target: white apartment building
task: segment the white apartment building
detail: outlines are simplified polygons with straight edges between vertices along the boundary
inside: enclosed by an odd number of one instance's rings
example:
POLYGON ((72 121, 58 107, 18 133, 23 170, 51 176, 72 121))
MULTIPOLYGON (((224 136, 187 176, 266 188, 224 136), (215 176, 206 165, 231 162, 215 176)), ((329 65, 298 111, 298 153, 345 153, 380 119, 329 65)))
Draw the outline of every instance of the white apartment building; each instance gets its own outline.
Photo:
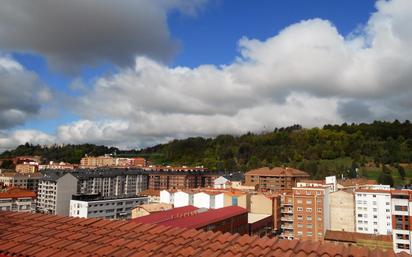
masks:
POLYGON ((75 195, 70 202, 70 217, 94 218, 115 219, 131 219, 132 210, 138 205, 147 204, 149 199, 146 197, 133 197, 117 198, 113 199, 102 197, 99 195, 75 195))
POLYGON ((356 232, 369 234, 386 235, 392 234, 391 204, 391 190, 374 190, 360 189, 355 191, 355 226, 356 232))
POLYGON ((412 190, 393 190, 391 193, 391 203, 392 219, 394 223, 393 226, 392 236, 393 240, 393 250, 396 252, 394 253, 405 252, 412 255, 411 247, 412 243, 412 230, 411 226, 412 214, 412 190))
POLYGON ((77 193, 78 178, 70 173, 52 173, 44 176, 39 183, 38 189, 37 206, 37 211, 50 214, 56 215, 60 215, 69 216, 69 203, 72 197, 72 195, 77 193))

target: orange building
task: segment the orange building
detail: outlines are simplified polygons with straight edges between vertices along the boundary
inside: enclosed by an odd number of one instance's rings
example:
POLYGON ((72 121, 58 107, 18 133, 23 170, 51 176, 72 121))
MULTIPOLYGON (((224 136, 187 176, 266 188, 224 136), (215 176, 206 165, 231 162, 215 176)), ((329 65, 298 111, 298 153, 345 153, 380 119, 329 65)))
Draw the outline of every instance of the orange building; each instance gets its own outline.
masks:
POLYGON ((302 179, 306 179, 310 176, 306 172, 291 168, 276 167, 272 169, 267 167, 263 167, 258 169, 252 170, 245 174, 245 186, 258 186, 259 189, 268 190, 289 190, 296 186, 297 182, 302 179))
POLYGON ((330 188, 326 187, 296 187, 292 189, 293 195, 293 231, 295 239, 300 239, 323 240, 325 231, 330 228, 329 205, 329 192, 330 188))

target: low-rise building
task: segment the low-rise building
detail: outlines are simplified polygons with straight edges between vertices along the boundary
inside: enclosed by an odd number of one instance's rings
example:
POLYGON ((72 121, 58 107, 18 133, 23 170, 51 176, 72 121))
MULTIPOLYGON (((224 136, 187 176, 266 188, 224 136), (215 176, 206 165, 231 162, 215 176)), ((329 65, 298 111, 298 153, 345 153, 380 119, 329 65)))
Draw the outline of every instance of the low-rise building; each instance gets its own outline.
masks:
POLYGON ((148 197, 149 203, 160 203, 160 191, 158 190, 148 189, 143 191, 137 194, 140 196, 143 196, 148 197))
POLYGON ((343 244, 347 246, 353 246, 366 247, 371 249, 371 250, 375 249, 379 249, 388 250, 392 249, 392 237, 389 235, 380 235, 359 233, 355 232, 337 231, 332 231, 328 230, 325 232, 324 241, 326 242, 343 244))
POLYGON ((253 213, 248 213, 248 231, 249 235, 254 236, 262 237, 267 236, 271 236, 273 232, 273 219, 272 215, 253 213))
POLYGON ((138 223, 149 224, 157 224, 165 226, 183 228, 192 228, 200 230, 211 231, 215 232, 219 231, 223 233, 229 232, 230 233, 238 233, 242 235, 248 233, 248 214, 246 209, 236 206, 232 206, 208 210, 204 208, 197 208, 193 206, 186 206, 144 216, 132 220, 138 223))
POLYGON ((128 196, 116 198, 108 197, 103 197, 99 194, 94 194, 92 195, 73 195, 70 201, 70 211, 69 213, 71 217, 93 218, 116 219, 130 219, 132 216, 132 212, 133 208, 137 205, 148 204, 148 197, 134 197, 128 196))
POLYGON ((173 208, 173 206, 172 204, 160 203, 150 203, 148 204, 144 204, 136 206, 132 211, 132 219, 149 215, 150 214, 159 212, 169 210, 173 208))
POLYGON ((36 194, 35 192, 19 188, 5 187, 7 188, 0 188, 0 211, 28 212, 35 212, 35 206, 36 194))

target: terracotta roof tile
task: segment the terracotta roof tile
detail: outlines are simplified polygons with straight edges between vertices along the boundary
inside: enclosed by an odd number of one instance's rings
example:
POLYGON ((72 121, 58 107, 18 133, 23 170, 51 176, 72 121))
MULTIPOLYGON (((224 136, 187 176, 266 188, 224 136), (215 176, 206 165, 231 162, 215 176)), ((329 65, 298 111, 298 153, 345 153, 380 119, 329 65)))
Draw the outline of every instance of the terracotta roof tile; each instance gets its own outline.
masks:
POLYGON ((340 244, 323 243, 307 241, 268 239, 236 234, 208 232, 198 230, 181 228, 173 228, 159 225, 147 224, 141 224, 133 222, 92 219, 71 218, 38 214, 18 214, 6 212, 0 212, 0 255, 11 256, 31 256, 42 257, 55 256, 59 257, 72 256, 80 257, 85 256, 111 256, 115 257, 144 256, 160 257, 175 256, 205 256, 209 257, 218 256, 246 256, 255 257, 260 256, 305 257, 310 256, 341 257, 378 257, 382 256, 393 257, 405 257, 409 255, 403 253, 396 255, 391 251, 370 250, 353 246, 347 247, 340 244), (49 224, 40 228, 38 224, 49 224))

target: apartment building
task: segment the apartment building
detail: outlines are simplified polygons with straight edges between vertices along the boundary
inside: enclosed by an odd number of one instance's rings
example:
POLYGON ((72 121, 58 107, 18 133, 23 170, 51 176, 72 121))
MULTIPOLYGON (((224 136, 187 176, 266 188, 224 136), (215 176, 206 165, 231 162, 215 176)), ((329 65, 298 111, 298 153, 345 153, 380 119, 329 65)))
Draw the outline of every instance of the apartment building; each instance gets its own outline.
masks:
POLYGON ((87 169, 83 170, 78 170, 74 173, 79 179, 79 194, 96 194, 100 193, 103 197, 119 196, 126 195, 135 195, 147 189, 147 175, 142 170, 138 169, 87 169))
POLYGON ((245 175, 245 186, 257 186, 261 190, 285 190, 292 189, 292 187, 295 187, 298 181, 309 178, 309 174, 303 171, 291 168, 285 167, 276 167, 272 169, 266 167, 248 171, 245 175))
POLYGON ((115 163, 114 158, 109 155, 105 155, 103 156, 99 156, 95 157, 91 156, 86 156, 81 159, 80 164, 83 167, 107 167, 114 166, 115 163))
POLYGON ((180 189, 186 189, 204 187, 213 187, 213 182, 217 175, 210 174, 205 172, 195 171, 159 171, 155 170, 153 171, 149 171, 149 183, 148 188, 155 190, 180 189))
POLYGON ((28 212, 35 212, 35 206, 36 194, 35 192, 19 188, 14 188, 9 187, 5 188, 0 188, 0 211, 28 212))
POLYGON ((135 196, 115 198, 111 197, 103 197, 99 194, 94 194, 92 195, 73 195, 72 200, 70 200, 70 217, 93 218, 116 219, 130 219, 132 216, 132 211, 136 205, 148 204, 148 197, 139 197, 135 196))
POLYGON ((25 174, 14 172, 6 172, 4 173, 0 173, 0 184, 2 184, 7 187, 15 187, 25 189, 27 189, 31 191, 37 191, 38 184, 41 177, 41 174, 37 173, 31 174, 25 174))
POLYGON ((95 170, 78 170, 70 171, 52 170, 42 171, 43 176, 39 183, 37 208, 39 212, 61 215, 69 215, 70 205, 70 200, 72 200, 72 195, 79 194, 101 194, 102 197, 114 197, 135 196, 142 191, 147 189, 147 175, 138 169, 99 169, 95 170))
POLYGON ((330 193, 330 187, 294 187, 292 191, 293 195, 293 228, 294 238, 300 239, 323 240, 325 231, 330 229, 329 191, 330 193))
POLYGON ((355 197, 353 192, 349 190, 348 191, 340 190, 339 191, 333 192, 329 194, 330 219, 330 230, 335 231, 355 232, 355 197))
POLYGON ((77 164, 73 164, 62 162, 58 162, 58 163, 51 161, 50 160, 49 164, 45 164, 39 165, 39 170, 45 170, 49 169, 60 170, 73 170, 77 168, 78 168, 79 165, 77 164))
POLYGON ((401 252, 405 252, 412 255, 411 244, 412 246, 412 229, 411 225, 412 221, 412 190, 392 190, 391 193, 391 200, 392 222, 392 226, 393 250, 397 253, 401 252))
POLYGON ((292 191, 288 191, 288 192, 281 193, 280 198, 281 203, 280 210, 280 225, 274 225, 274 229, 277 229, 277 231, 280 231, 280 237, 282 238, 289 239, 293 239, 294 237, 294 215, 293 200, 293 196, 292 191))
POLYGON ((15 169, 17 173, 28 174, 38 173, 39 167, 38 163, 34 162, 26 162, 28 163, 24 163, 18 164, 16 165, 15 169))
POLYGON ((355 221, 356 232, 369 234, 386 235, 392 234, 392 227, 391 204, 391 190, 378 190, 360 189, 355 191, 355 221))
POLYGON ((49 173, 44 174, 39 183, 38 189, 37 204, 37 211, 44 213, 56 215, 61 215, 68 216, 70 208, 69 204, 71 199, 73 195, 77 193, 78 185, 78 178, 72 174, 67 172, 63 173, 53 172, 54 173, 49 172, 49 173))

